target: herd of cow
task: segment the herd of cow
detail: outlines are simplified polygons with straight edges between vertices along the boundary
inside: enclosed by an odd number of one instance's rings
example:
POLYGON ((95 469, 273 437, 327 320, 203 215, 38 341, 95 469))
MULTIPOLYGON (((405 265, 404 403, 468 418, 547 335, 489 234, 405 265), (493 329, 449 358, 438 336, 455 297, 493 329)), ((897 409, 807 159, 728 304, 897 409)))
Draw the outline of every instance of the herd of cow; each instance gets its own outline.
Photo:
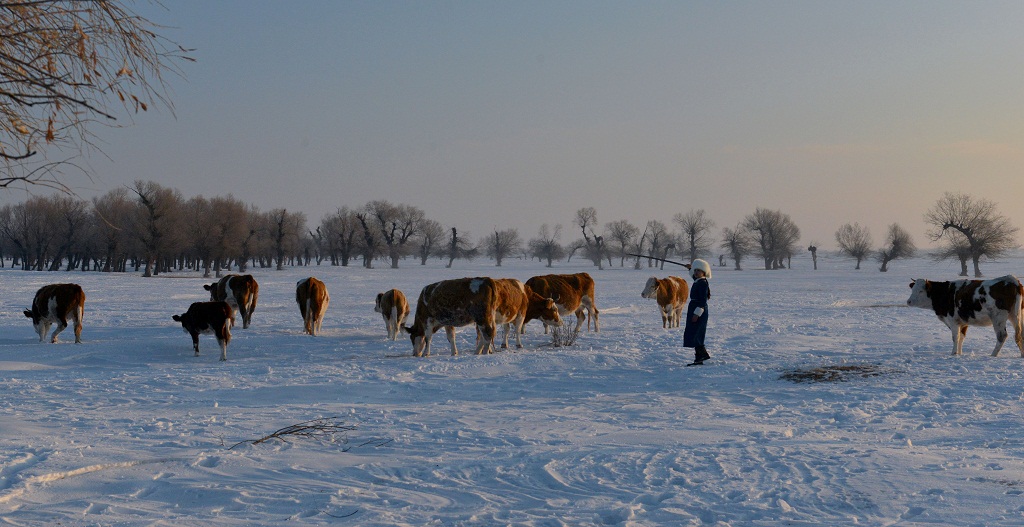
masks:
MULTIPOLYGON (((576 314, 576 333, 586 320, 588 329, 599 331, 599 312, 595 304, 594 281, 587 272, 536 276, 526 281, 480 277, 445 280, 427 285, 419 293, 413 325, 404 325, 411 310, 405 295, 395 288, 376 295, 375 310, 384 317, 388 339, 396 340, 400 330, 409 333, 415 357, 429 356, 432 334, 444 327, 454 356, 458 353, 454 336, 456 327, 474 324, 477 331, 476 354, 493 352, 497 326, 505 328, 502 348, 508 348, 508 334, 514 331, 517 347, 522 348, 520 336, 525 323, 539 319, 545 327, 562 325, 562 316, 576 314)), ((959 280, 942 282, 920 279, 912 281, 908 306, 930 309, 952 331, 953 355, 960 355, 968 326, 994 326, 997 342, 992 354, 996 357, 1008 336, 1006 324, 1012 322, 1015 332, 1015 342, 1024 358, 1024 338, 1022 308, 1024 285, 1013 275, 990 280, 959 280)), ((186 313, 172 316, 192 338, 195 355, 199 356, 199 335, 213 333, 221 349, 220 360, 225 361, 236 311, 241 315, 243 328, 248 328, 258 300, 259 287, 252 275, 231 274, 203 287, 210 292, 210 301, 192 303, 186 313)), ((37 291, 30 310, 25 310, 42 342, 53 324, 58 324, 49 341, 57 343, 58 335, 73 322, 76 343, 81 342, 85 294, 78 284, 48 284, 37 291)), ((663 279, 650 277, 640 296, 657 300, 664 328, 678 327, 688 296, 688 284, 683 278, 671 276, 663 279)), ((319 333, 330 298, 325 284, 313 276, 296 283, 296 298, 306 333, 314 336, 319 333)))

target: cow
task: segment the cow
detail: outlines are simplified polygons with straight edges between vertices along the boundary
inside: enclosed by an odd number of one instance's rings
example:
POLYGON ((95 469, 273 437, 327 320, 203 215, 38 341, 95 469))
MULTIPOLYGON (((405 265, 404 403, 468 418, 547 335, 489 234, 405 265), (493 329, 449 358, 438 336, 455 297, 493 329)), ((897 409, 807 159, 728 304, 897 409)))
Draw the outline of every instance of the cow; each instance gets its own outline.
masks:
POLYGON ((257 303, 259 288, 258 284, 252 275, 227 274, 215 283, 203 286, 211 295, 210 301, 225 301, 235 310, 239 311, 242 319, 243 328, 248 328, 250 324, 252 315, 257 303))
POLYGON ((429 356, 432 334, 444 326, 450 344, 453 356, 458 354, 455 338, 455 327, 476 323, 478 331, 476 351, 478 355, 487 353, 492 349, 495 332, 496 283, 493 279, 484 277, 445 280, 427 285, 422 289, 418 298, 413 325, 404 327, 413 345, 413 355, 417 357, 429 356))
POLYGON ((523 327, 527 318, 540 319, 546 325, 561 326, 562 322, 557 307, 552 299, 542 297, 534 292, 517 279, 496 279, 497 291, 497 298, 495 306, 495 324, 504 325, 502 349, 507 349, 510 330, 514 330, 517 348, 522 349, 521 335, 523 327))
POLYGON ((406 297, 399 289, 391 289, 381 293, 376 296, 374 312, 381 313, 386 325, 388 339, 395 341, 400 330, 404 329, 404 323, 410 312, 409 305, 406 297))
POLYGON ((658 304, 664 328, 680 327, 681 314, 685 311, 689 293, 689 288, 685 279, 673 275, 661 280, 653 276, 648 279, 641 294, 642 298, 655 298, 658 304))
POLYGON ((932 310, 936 315, 952 331, 953 355, 961 355, 963 340, 969 326, 993 326, 998 340, 991 356, 997 357, 1008 335, 1006 324, 1008 320, 1012 323, 1015 331, 1015 342, 1024 358, 1024 336, 1022 330, 1021 310, 1024 288, 1015 276, 1008 275, 989 280, 960 280, 940 282, 923 279, 915 279, 910 283, 911 293, 906 305, 932 310))
POLYGON ((232 309, 228 303, 223 301, 193 302, 184 314, 171 316, 173 320, 181 323, 183 330, 191 335, 195 352, 195 356, 199 356, 199 335, 211 333, 215 335, 221 350, 220 361, 227 361, 226 349, 231 339, 230 327, 234 325, 234 317, 232 309))
POLYGON ((320 332, 324 316, 330 301, 330 296, 324 283, 313 276, 297 282, 296 291, 296 299, 304 324, 304 332, 315 337, 320 332))
MULTIPOLYGON (((525 285, 541 296, 553 299, 562 317, 574 312, 577 318, 577 324, 574 331, 578 332, 586 319, 589 331, 592 318, 595 332, 599 332, 599 312, 595 304, 594 287, 594 281, 588 273, 582 272, 574 274, 557 274, 537 276, 530 278, 525 285), (589 313, 590 317, 584 316, 584 308, 589 313)), ((528 317, 527 322, 533 318, 528 317)), ((547 332, 547 324, 544 331, 547 332)))
POLYGON ((24 315, 32 320, 35 330, 38 334, 40 342, 44 341, 45 336, 53 323, 57 323, 57 327, 53 333, 50 342, 54 343, 58 342, 58 334, 68 327, 68 316, 74 322, 75 343, 81 343, 82 324, 84 312, 85 295, 79 284, 66 283, 64 284, 52 284, 41 287, 35 295, 30 310, 25 310, 24 315))

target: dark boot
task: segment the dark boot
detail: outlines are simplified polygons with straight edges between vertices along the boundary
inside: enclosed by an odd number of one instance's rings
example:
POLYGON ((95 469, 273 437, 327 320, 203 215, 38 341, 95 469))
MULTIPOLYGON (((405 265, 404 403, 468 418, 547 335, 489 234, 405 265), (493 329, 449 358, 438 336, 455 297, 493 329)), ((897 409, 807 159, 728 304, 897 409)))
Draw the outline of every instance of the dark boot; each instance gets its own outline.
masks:
POLYGON ((710 356, 707 352, 705 346, 697 346, 695 349, 695 362, 701 363, 706 360, 710 359, 710 356))

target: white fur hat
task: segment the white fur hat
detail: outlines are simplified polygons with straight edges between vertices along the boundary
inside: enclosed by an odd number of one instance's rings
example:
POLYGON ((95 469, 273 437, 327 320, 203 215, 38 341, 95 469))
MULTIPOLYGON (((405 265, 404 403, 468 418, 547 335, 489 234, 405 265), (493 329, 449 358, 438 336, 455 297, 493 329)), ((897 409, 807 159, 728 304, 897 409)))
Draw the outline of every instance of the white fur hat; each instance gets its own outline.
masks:
POLYGON ((692 262, 690 274, 693 279, 693 272, 697 270, 703 271, 706 279, 711 279, 712 275, 711 268, 710 264, 706 261, 702 259, 697 259, 692 262))

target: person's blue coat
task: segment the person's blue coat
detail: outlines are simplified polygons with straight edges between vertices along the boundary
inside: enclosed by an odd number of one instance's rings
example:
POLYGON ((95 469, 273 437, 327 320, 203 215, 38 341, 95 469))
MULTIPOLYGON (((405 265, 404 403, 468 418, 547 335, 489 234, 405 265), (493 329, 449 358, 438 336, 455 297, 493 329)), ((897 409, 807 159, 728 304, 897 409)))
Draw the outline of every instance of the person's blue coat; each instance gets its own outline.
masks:
POLYGON ((709 316, 708 303, 710 296, 710 289, 708 281, 705 277, 694 281, 690 290, 690 295, 687 309, 686 322, 683 338, 683 347, 689 348, 693 348, 704 345, 706 330, 709 316), (703 312, 696 322, 692 321, 694 313, 697 308, 703 308, 703 312))

